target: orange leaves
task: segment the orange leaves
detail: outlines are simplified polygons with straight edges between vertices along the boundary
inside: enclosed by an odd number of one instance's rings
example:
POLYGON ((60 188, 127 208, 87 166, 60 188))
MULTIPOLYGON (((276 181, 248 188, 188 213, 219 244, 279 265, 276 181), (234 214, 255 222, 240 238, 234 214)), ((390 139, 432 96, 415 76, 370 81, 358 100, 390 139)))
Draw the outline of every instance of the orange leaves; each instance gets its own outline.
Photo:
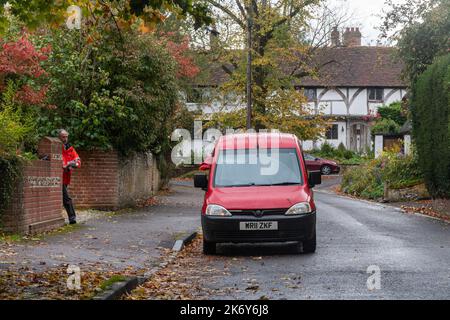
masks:
POLYGON ((432 209, 431 207, 427 206, 411 206, 403 205, 402 204, 401 209, 408 213, 417 213, 430 216, 433 217, 448 221, 450 221, 450 217, 442 214, 440 214, 432 209))

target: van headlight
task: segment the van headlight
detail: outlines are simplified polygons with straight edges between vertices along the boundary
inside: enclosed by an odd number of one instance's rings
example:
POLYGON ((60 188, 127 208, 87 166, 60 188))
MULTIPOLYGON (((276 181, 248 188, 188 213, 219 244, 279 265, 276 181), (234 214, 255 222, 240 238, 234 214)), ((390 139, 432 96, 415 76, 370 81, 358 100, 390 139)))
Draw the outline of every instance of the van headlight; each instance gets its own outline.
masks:
POLYGON ((296 215, 308 213, 311 213, 312 211, 310 204, 307 202, 301 202, 296 204, 291 207, 286 211, 285 215, 296 215))
POLYGON ((209 216, 232 216, 232 215, 228 210, 221 206, 219 205, 211 204, 207 206, 205 214, 209 216))

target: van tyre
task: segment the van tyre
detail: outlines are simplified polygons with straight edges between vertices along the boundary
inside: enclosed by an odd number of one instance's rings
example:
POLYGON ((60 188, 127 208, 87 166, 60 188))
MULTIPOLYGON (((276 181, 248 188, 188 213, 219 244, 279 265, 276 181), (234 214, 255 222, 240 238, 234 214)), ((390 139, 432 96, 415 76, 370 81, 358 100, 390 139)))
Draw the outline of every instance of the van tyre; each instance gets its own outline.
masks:
POLYGON ((316 250, 316 235, 315 232, 313 238, 309 240, 303 241, 303 253, 314 253, 316 250))
POLYGON ((203 239, 203 253, 206 255, 212 255, 216 254, 216 243, 214 242, 210 242, 203 239))

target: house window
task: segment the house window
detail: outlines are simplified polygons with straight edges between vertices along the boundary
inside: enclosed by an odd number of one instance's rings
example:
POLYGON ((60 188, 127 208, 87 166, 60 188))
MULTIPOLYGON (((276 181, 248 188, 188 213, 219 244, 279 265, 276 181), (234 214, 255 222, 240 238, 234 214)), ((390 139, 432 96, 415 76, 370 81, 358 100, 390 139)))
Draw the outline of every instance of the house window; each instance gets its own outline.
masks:
POLYGON ((369 101, 383 101, 384 91, 383 89, 377 88, 372 88, 368 89, 368 96, 369 101))
POLYGON ((316 101, 317 97, 316 90, 315 88, 304 88, 304 94, 307 99, 308 102, 311 102, 316 101))
POLYGON ((331 140, 337 140, 338 138, 338 126, 337 124, 333 124, 330 128, 328 128, 325 135, 326 139, 331 140))
POLYGON ((188 91, 186 95, 186 102, 189 103, 203 103, 208 100, 209 93, 210 88, 206 87, 193 87, 188 90, 188 91))

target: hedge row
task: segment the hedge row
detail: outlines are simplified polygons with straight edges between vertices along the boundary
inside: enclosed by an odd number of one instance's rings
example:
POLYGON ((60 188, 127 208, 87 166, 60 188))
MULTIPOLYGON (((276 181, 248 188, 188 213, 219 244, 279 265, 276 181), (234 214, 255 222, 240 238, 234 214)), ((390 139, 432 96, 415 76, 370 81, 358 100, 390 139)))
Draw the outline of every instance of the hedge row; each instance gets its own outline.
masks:
POLYGON ((419 158, 419 163, 423 171, 426 185, 429 192, 435 198, 450 198, 450 54, 440 57, 431 65, 427 69, 424 73, 419 76, 413 87, 412 93, 411 106, 413 125, 413 133, 419 158))

